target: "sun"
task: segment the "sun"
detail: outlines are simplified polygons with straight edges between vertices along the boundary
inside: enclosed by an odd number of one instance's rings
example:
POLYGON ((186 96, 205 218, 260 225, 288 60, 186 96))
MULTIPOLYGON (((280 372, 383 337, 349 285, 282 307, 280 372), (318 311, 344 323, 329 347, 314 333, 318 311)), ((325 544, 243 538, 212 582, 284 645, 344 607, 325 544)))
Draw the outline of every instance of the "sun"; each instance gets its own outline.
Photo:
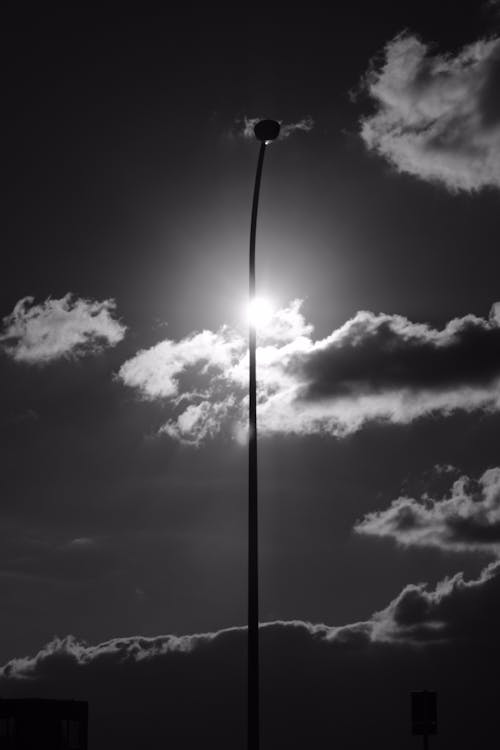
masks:
POLYGON ((273 313, 273 305, 269 299, 262 297, 254 297, 248 304, 246 314, 248 324, 252 327, 258 330, 262 330, 271 320, 273 313))

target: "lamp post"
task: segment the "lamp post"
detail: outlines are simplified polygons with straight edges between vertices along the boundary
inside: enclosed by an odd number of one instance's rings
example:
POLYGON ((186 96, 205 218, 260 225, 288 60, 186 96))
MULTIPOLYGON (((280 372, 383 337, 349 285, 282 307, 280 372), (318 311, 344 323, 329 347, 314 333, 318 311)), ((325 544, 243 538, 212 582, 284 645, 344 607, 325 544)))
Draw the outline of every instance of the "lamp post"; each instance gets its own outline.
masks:
MULTIPOLYGON (((248 665, 247 722, 248 750, 260 750, 260 700, 259 677, 259 578, 258 555, 258 478, 257 455, 257 410, 256 387, 256 326, 250 319, 249 326, 249 388, 248 497, 248 665)), ((272 120, 262 120, 255 125, 254 134, 260 144, 254 188, 251 219, 249 262, 249 300, 251 306, 255 296, 256 288, 255 265, 255 252, 257 217, 261 178, 266 146, 278 137, 280 130, 280 124, 272 120)))

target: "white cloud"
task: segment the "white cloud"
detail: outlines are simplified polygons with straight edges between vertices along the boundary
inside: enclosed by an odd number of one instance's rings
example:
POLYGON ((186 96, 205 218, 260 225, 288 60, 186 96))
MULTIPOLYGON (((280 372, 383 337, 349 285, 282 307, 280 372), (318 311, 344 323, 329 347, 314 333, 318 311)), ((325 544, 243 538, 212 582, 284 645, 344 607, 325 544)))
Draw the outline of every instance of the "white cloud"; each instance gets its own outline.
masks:
POLYGON ((306 116, 299 121, 295 123, 283 124, 281 125, 280 138, 284 139, 287 138, 294 133, 298 131, 309 132, 313 129, 314 125, 314 121, 311 116, 306 116))
MULTIPOLYGON (((280 121, 281 128, 280 131, 279 139, 282 140, 299 131, 306 132, 310 132, 314 127, 314 121, 312 117, 308 115, 294 123, 284 123, 280 121)), ((238 130, 241 136, 245 138, 254 138, 254 127, 262 118, 259 117, 249 118, 245 115, 242 120, 237 121, 238 130)))
POLYGON ((400 171, 443 184, 453 191, 473 191, 487 186, 500 187, 500 110, 498 96, 500 84, 500 41, 497 37, 481 40, 467 46, 454 55, 434 54, 428 45, 411 35, 402 34, 386 44, 383 64, 374 63, 365 80, 365 87, 377 106, 376 113, 361 120, 361 135, 367 146, 386 158, 400 171))
POLYGON ((160 432, 168 435, 187 445, 198 446, 208 438, 212 438, 220 432, 223 424, 233 416, 236 423, 239 412, 236 406, 234 397, 230 395, 224 400, 213 403, 204 399, 198 403, 191 404, 175 419, 170 420, 160 428, 160 432))
POLYGON ((205 331, 193 334, 178 342, 166 340, 146 350, 141 351, 121 366, 119 376, 125 384, 139 389, 143 397, 150 399, 161 398, 169 398, 179 395, 179 376, 189 368, 201 365, 202 373, 207 374, 211 366, 221 371, 231 366, 235 355, 241 350, 242 340, 224 326, 217 332, 205 331))
MULTIPOLYGON (((187 444, 198 445, 205 439, 219 433, 224 425, 228 426, 232 436, 240 440, 244 439, 245 429, 242 425, 248 374, 247 338, 239 332, 224 326, 215 332, 207 331, 193 334, 177 342, 168 340, 140 352, 121 366, 117 377, 126 385, 136 388, 143 397, 149 400, 159 398, 168 400, 177 410, 176 415, 167 421, 160 431, 187 444)), ((259 369, 259 397, 262 404, 268 400, 270 394, 282 391, 286 378, 282 365, 293 353, 310 346, 312 327, 306 323, 300 311, 301 301, 295 300, 289 307, 276 311, 266 328, 259 336, 260 344, 258 353, 259 369)))
MULTIPOLYGON (((359 429, 367 422, 378 421, 405 424, 429 414, 447 415, 455 411, 498 411, 500 407, 500 332, 498 305, 494 305, 488 319, 470 315, 451 321, 441 330, 414 323, 401 316, 360 312, 325 339, 314 341, 311 327, 304 319, 300 301, 296 300, 288 307, 276 312, 268 327, 260 335, 257 354, 259 427, 262 433, 327 434, 341 436, 359 429)), ((143 397, 150 399, 161 398, 171 404, 173 413, 162 431, 185 442, 195 444, 222 431, 239 436, 245 433, 248 372, 247 339, 239 332, 224 327, 215 332, 195 333, 177 342, 167 340, 139 353, 121 366, 118 377, 124 384, 136 388, 143 397)))
POLYGON ((73 297, 69 293, 60 299, 48 299, 43 303, 36 305, 33 297, 22 298, 16 304, 12 313, 3 319, 3 329, 0 335, 0 343, 6 354, 16 361, 31 364, 45 364, 63 357, 73 356, 77 357, 98 352, 108 346, 114 346, 124 338, 126 327, 113 317, 116 307, 114 300, 95 301, 73 297))
POLYGON ((389 538, 404 546, 436 547, 445 550, 460 552, 465 551, 480 551, 487 552, 496 556, 500 556, 500 467, 486 470, 477 482, 464 475, 454 482, 448 496, 436 499, 426 494, 418 499, 404 496, 398 498, 385 510, 369 513, 355 525, 355 532, 362 534, 382 538, 389 538))

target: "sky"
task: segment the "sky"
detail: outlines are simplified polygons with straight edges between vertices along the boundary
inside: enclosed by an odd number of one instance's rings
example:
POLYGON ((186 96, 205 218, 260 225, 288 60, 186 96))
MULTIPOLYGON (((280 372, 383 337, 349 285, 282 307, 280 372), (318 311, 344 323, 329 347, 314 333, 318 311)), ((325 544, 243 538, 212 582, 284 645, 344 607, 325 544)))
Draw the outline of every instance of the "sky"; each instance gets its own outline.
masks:
POLYGON ((409 692, 425 688, 439 691, 439 748, 496 747, 493 700, 499 663, 500 585, 500 228, 500 3, 340 2, 332 9, 322 4, 205 8, 195 4, 155 11, 62 10, 8 11, 1 34, 4 57, 4 203, 0 345, 2 471, 0 477, 1 696, 78 697, 89 701, 91 748, 149 746, 164 740, 179 748, 244 746, 245 714, 247 456, 246 441, 248 238, 257 147, 251 127, 260 117, 280 120, 283 135, 267 149, 257 237, 257 287, 273 308, 257 339, 263 748, 318 747, 335 740, 350 749, 383 742, 388 749, 418 746, 410 733, 409 692))

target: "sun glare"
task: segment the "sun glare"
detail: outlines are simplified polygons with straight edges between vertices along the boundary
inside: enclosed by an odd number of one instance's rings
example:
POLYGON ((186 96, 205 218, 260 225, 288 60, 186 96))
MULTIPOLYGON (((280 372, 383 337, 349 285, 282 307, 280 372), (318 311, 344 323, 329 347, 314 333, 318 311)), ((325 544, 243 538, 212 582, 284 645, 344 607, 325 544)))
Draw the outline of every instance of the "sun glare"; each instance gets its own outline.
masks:
POLYGON ((271 303, 268 299, 260 297, 256 297, 250 301, 247 307, 247 320, 250 325, 258 330, 266 326, 271 320, 273 313, 273 307, 271 303))

